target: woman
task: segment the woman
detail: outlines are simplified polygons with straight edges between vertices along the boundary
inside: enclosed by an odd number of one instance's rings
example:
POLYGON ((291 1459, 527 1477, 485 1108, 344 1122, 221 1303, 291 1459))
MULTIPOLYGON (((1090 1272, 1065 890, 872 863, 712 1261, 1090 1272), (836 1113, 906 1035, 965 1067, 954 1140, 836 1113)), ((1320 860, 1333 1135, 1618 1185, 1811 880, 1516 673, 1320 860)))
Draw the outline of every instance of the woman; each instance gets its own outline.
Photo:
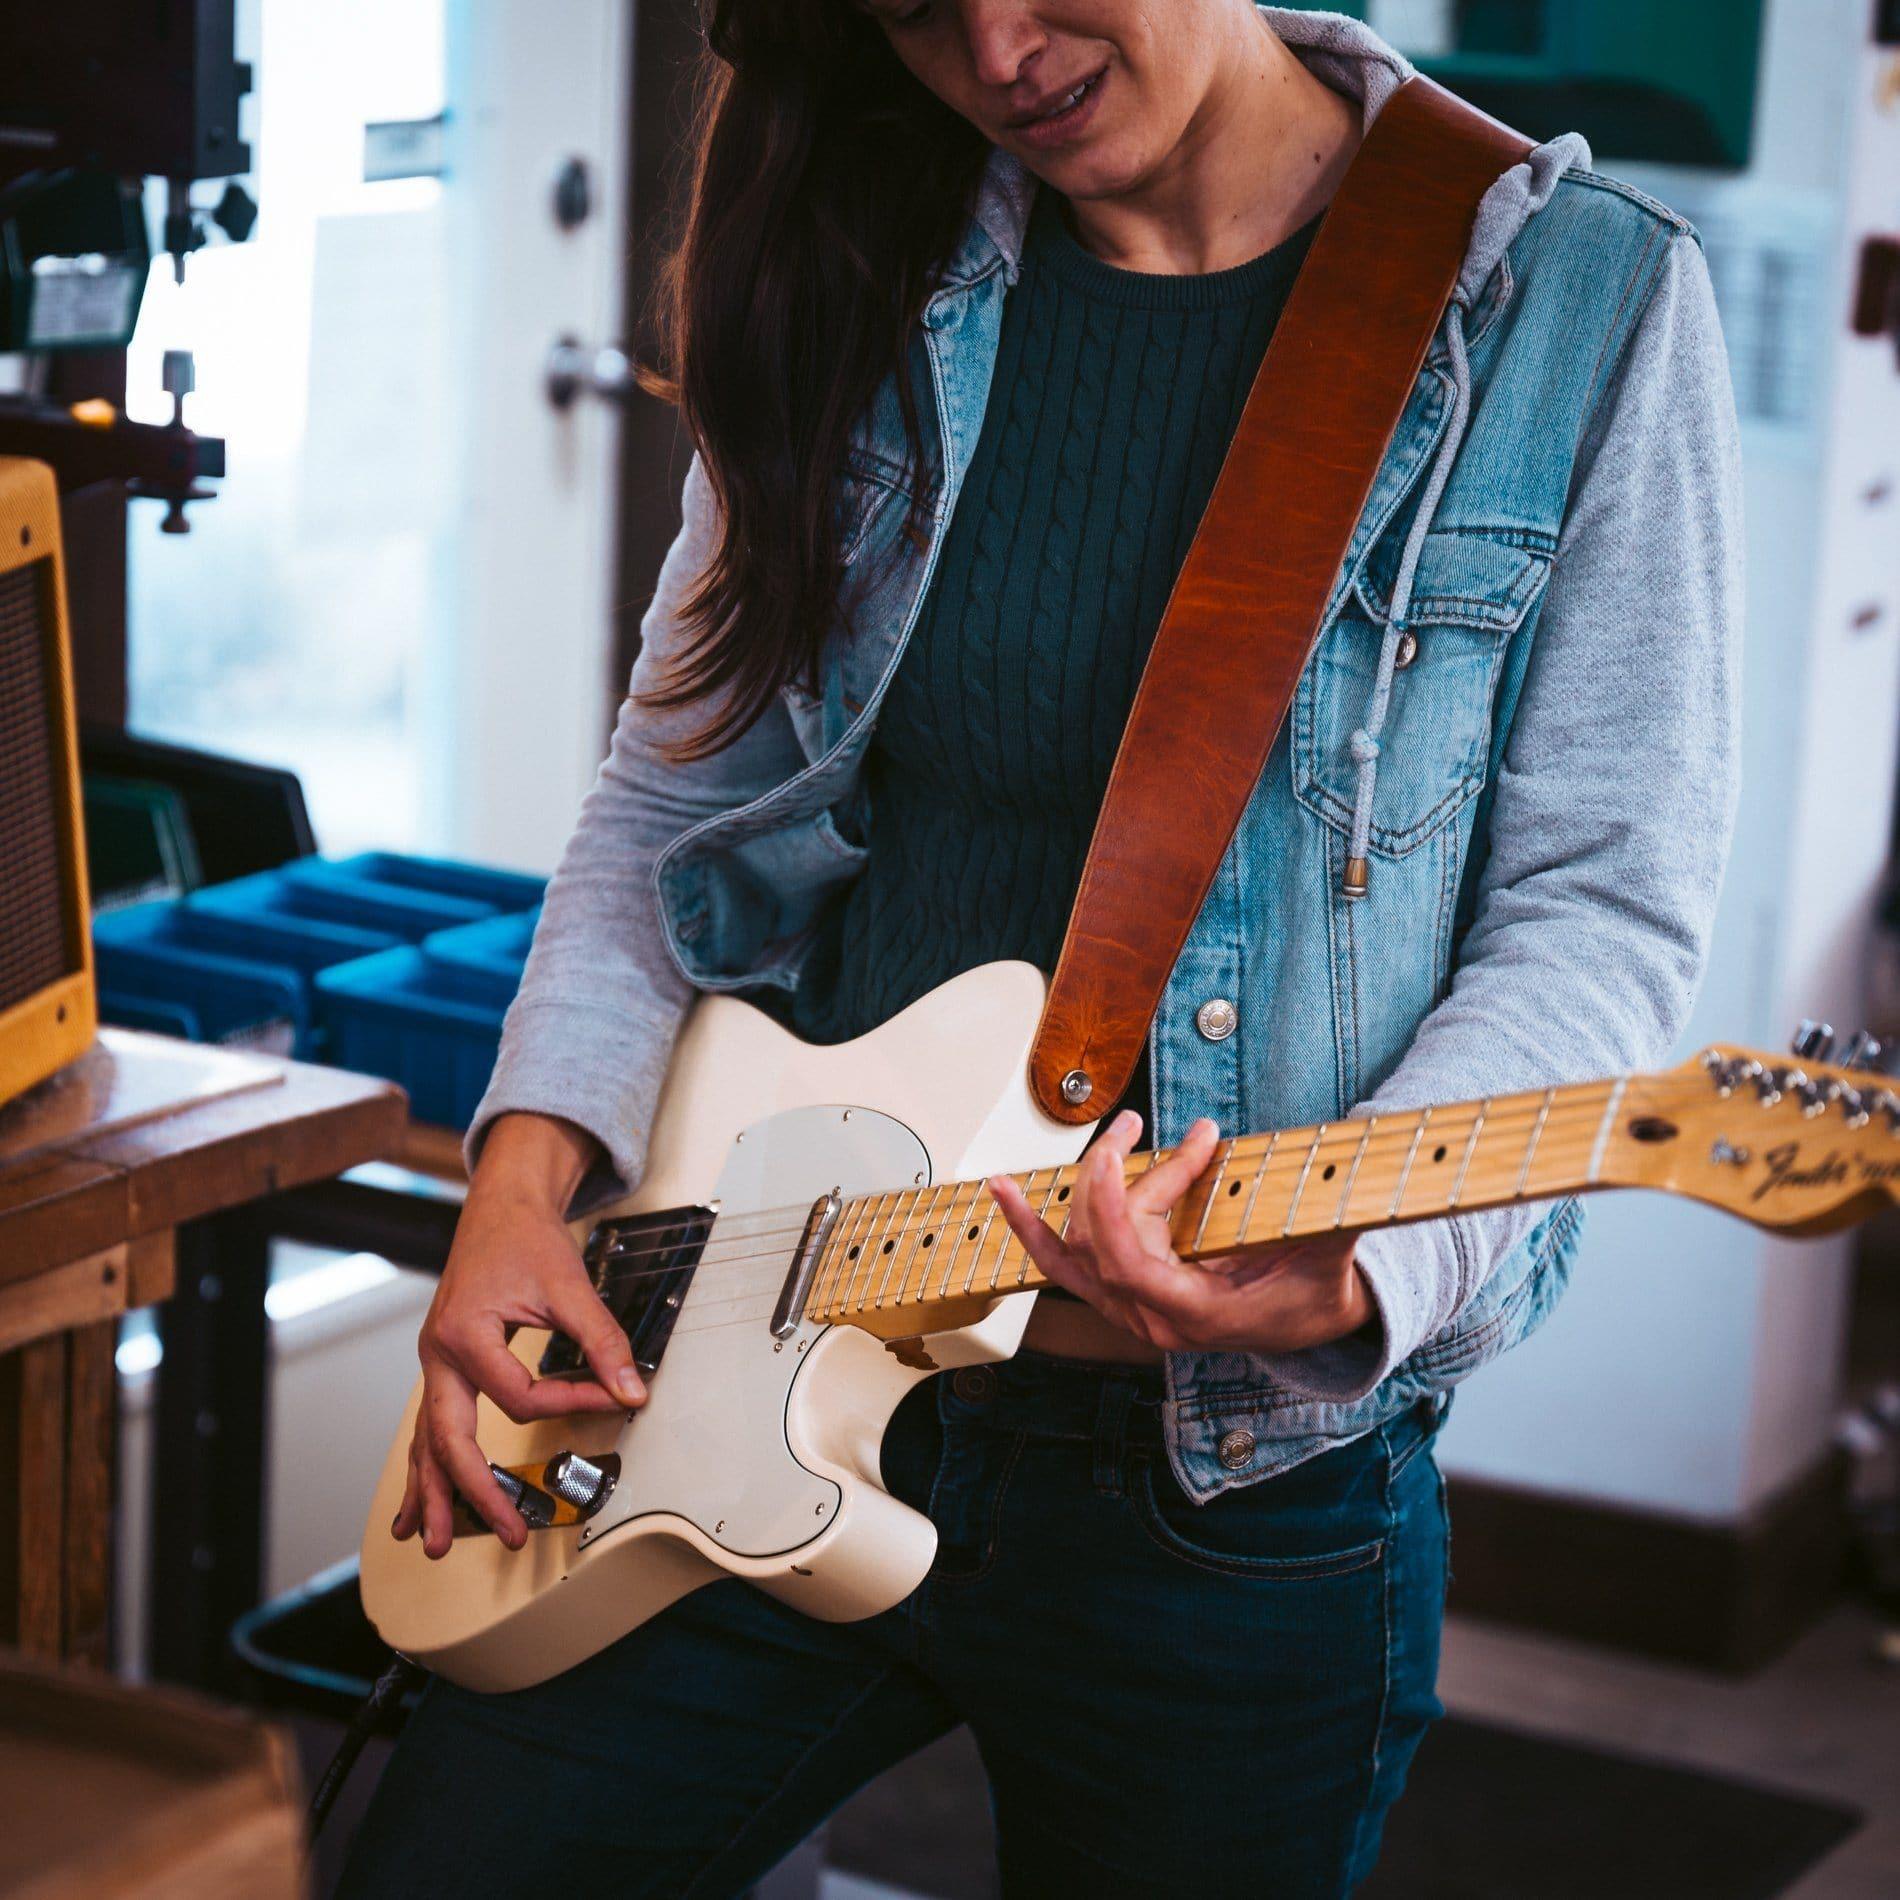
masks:
MULTIPOLYGON (((1447 1531, 1431 1442, 1455 1381, 1529 1332, 1556 1299, 1576 1240, 1575 1204, 1508 1210, 1248 1256, 1232 1274, 1188 1273, 1168 1251, 1165 1214, 1210 1155, 1217 1125, 1253 1130, 1579 1079, 1659 1062, 1681 1026, 1701 968, 1734 809, 1739 469, 1724 357, 1696 234, 1665 208, 1593 172, 1575 135, 1539 147, 1486 194, 1457 289, 1374 487, 1292 715, 1169 983, 1127 1111, 1100 1132, 1063 1238, 999 1183, 1005 1215, 1067 1298, 1042 1297, 1018 1359, 919 1386, 891 1427, 886 1478, 939 1527, 938 1565, 909 1603, 869 1623, 823 1627, 722 1582, 541 1688, 497 1698, 432 1687, 379 1790, 344 1891, 534 1893, 556 1878, 668 1896, 739 1892, 872 1774, 962 1721, 984 1752, 1010 1894, 1342 1894, 1364 1875, 1434 1701, 1447 1531), (1179 1155, 1124 1193, 1120 1164, 1146 1118, 1179 1155)), ((468 1209, 421 1344, 427 1394, 396 1534, 443 1554, 453 1486, 514 1546, 526 1535, 472 1441, 478 1389, 517 1413, 641 1402, 625 1341, 592 1298, 561 1215, 633 1181, 672 1040, 694 989, 742 989, 815 1041, 855 1036, 960 969, 1003 956, 1052 967, 1108 770, 1153 630, 1300 259, 1367 126, 1410 69, 1355 21, 1220 1, 1089 0, 725 0, 713 10, 711 76, 670 328, 678 395, 698 450, 615 744, 558 872, 471 1147, 468 1209), (581 1341, 598 1382, 544 1401, 501 1345, 513 1323, 555 1324, 581 1341)))

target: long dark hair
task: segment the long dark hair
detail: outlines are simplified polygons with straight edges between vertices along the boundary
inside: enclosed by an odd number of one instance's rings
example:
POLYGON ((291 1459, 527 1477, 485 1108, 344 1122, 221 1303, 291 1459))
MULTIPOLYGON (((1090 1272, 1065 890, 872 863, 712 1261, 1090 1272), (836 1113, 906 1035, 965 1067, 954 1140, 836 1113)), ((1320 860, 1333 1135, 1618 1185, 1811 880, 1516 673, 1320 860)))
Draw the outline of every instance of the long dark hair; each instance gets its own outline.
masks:
MULTIPOLYGON (((704 758, 738 737, 794 679, 816 687, 818 652, 839 610, 843 574, 835 503, 852 431, 884 377, 901 366, 933 278, 963 230, 989 147, 980 134, 908 73, 876 24, 849 0, 713 0, 698 85, 689 194, 679 240, 664 269, 656 308, 662 357, 647 385, 677 401, 723 516, 719 545, 683 605, 682 659, 642 702, 663 709, 708 703, 707 721, 673 749, 676 758, 704 758)), ((920 428, 907 374, 896 379, 910 462, 919 466, 920 428)), ((920 481, 908 525, 915 531, 923 509, 920 481)))

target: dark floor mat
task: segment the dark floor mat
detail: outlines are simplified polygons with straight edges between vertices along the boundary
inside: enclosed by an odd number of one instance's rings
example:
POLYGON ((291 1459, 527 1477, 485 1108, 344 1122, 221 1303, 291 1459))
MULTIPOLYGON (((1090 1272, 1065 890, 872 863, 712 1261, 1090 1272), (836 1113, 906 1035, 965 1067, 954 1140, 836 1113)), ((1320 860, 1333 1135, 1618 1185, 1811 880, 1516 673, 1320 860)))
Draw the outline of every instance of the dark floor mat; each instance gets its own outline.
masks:
MULTIPOLYGON (((1439 1724, 1418 1753, 1405 1795, 1389 1820, 1381 1862, 1357 1900, 1771 1900, 1855 1829, 1856 1812, 1723 1777, 1556 1742, 1454 1717, 1439 1724)), ((987 1900, 996 1893, 986 1796, 975 1752, 965 1733, 934 1745, 862 1791, 833 1818, 827 1862, 939 1900, 987 1900)))
POLYGON ((1861 1817, 1853 1810, 1726 1777, 1553 1741, 1484 1724, 1450 1718, 1439 1725, 1422 1745, 1403 1797, 1389 1820, 1379 1867, 1359 1891, 1359 1900, 1642 1900, 1772 1900, 1853 1831, 1861 1817))

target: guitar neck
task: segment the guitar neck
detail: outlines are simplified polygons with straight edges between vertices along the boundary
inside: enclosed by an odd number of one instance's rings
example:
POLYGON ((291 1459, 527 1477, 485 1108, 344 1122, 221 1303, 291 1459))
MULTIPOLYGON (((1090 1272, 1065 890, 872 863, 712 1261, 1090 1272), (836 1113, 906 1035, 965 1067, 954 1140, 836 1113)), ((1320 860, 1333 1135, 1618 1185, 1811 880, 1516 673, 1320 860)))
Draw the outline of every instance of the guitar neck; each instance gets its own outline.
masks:
MULTIPOLYGON (((1650 1077, 1609 1080, 1227 1139, 1169 1218, 1174 1248, 1185 1260, 1221 1255, 1245 1246, 1332 1232, 1357 1231, 1588 1190, 1601 1185, 1621 1111, 1636 1110, 1650 1077)), ((806 1312, 823 1323, 917 1313, 920 1331, 930 1329, 929 1309, 1046 1285, 981 1181, 961 1181, 856 1198, 843 1204, 819 1259, 806 1312)), ((1013 1176, 1032 1208, 1063 1232, 1079 1163, 1013 1176)), ((1124 1176, 1131 1183, 1170 1151, 1131 1154, 1124 1176)))

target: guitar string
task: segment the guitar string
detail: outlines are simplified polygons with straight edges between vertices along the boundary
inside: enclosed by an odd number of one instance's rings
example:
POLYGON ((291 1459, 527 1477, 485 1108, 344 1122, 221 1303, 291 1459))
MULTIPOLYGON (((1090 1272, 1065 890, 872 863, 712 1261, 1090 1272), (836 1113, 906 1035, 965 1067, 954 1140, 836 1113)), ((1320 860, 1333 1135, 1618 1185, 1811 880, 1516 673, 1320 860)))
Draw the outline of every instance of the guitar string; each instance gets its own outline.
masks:
MULTIPOLYGON (((748 1294, 723 1279, 717 1283, 719 1296, 711 1306, 688 1310, 676 1330, 680 1336, 716 1330, 726 1326, 755 1324, 773 1310, 776 1300, 763 1300, 754 1307, 731 1317, 713 1318, 715 1312, 727 1312, 748 1294)), ((999 1275, 1010 1248, 1005 1244, 992 1268, 990 1282, 980 1287, 975 1284, 980 1260, 974 1261, 962 1292, 988 1295, 1025 1290, 1029 1262, 1026 1255, 1015 1283, 1005 1285, 999 1275)), ((884 1303, 866 1293, 855 1300, 845 1299, 831 1304, 835 1313, 880 1311, 884 1303)), ((758 1285, 751 1295, 754 1300, 782 1282, 776 1266, 770 1274, 746 1276, 758 1285)), ((890 1303, 895 1306, 905 1303, 909 1278, 890 1303)), ((921 1295, 929 1281, 927 1269, 916 1290, 921 1295)), ((948 1283, 938 1297, 950 1297, 948 1283)), ((735 1265, 737 1260, 711 1264, 735 1265)))
MULTIPOLYGON (((783 1279, 784 1247, 772 1247, 741 1254, 715 1254, 711 1241, 697 1268, 736 1268, 752 1261, 772 1261, 775 1278, 783 1279)), ((1579 1152, 1577 1143, 1587 1147, 1592 1138, 1586 1130, 1574 1127, 1540 1142, 1537 1153, 1538 1161, 1546 1165, 1579 1152)), ((685 1269, 677 1267, 647 1267, 623 1265, 593 1281, 602 1293, 636 1280, 662 1277, 685 1269)), ((1449 1205, 1441 1210, 1421 1210, 1407 1215, 1402 1222, 1385 1213, 1370 1220, 1341 1223, 1356 1231, 1410 1223, 1457 1212, 1449 1205)), ((919 1220, 907 1220, 897 1226, 878 1226, 872 1231, 892 1248, 916 1234, 927 1232, 935 1223, 919 1220)), ((784 1240, 803 1232, 804 1223, 773 1230, 760 1230, 751 1234, 721 1236, 729 1245, 745 1241, 784 1240)), ((1505 1199, 1546 1199, 1574 1190, 1553 1185, 1540 1188, 1528 1186, 1505 1199)), ((658 1257, 674 1250, 666 1246, 635 1251, 621 1258, 631 1261, 658 1257)), ((1286 1236, 1303 1238, 1327 1230, 1323 1226, 1304 1228, 1300 1234, 1286 1236)), ((877 1303, 867 1294, 852 1304, 871 1305, 877 1303)), ((910 1272, 916 1263, 908 1262, 903 1285, 908 1289, 910 1272)), ((952 1244, 951 1253, 967 1243, 967 1237, 952 1244)), ((1492 1130, 1506 1125, 1502 1119, 1488 1125, 1492 1130)), ((981 1204, 975 1201, 970 1210, 973 1216, 981 1204)), ((918 1288, 929 1284, 927 1271, 918 1288)), ((1497 1205, 1497 1201, 1485 1201, 1483 1205, 1497 1205)), ((1303 1159, 1297 1148, 1293 1157, 1303 1159)), ((865 1201, 880 1197, 868 1194, 865 1201)), ((1279 1238, 1268 1234, 1263 1240, 1279 1238)), ((1377 1145, 1369 1142, 1368 1151, 1377 1145)), ((1357 1143, 1339 1145, 1357 1147, 1357 1143)), ((1578 1183, 1577 1188, 1592 1184, 1578 1183)))
MULTIPOLYGON (((1316 1161, 1332 1148, 1357 1154, 1363 1140, 1367 1156, 1383 1149, 1387 1154, 1405 1146, 1416 1128, 1417 1110, 1394 1111, 1392 1129, 1376 1129, 1368 1141, 1364 1132, 1375 1118, 1365 1117, 1323 1124, 1320 1140, 1287 1143, 1261 1175, 1281 1166, 1290 1171, 1304 1165, 1310 1152, 1316 1161)), ((1536 1153, 1540 1159, 1554 1154, 1557 1139, 1594 1138, 1608 1101, 1551 1106, 1536 1153)), ((726 1234, 727 1240, 781 1240, 801 1234, 810 1220, 809 1209, 790 1204, 721 1218, 732 1220, 777 1219, 794 1213, 801 1217, 784 1225, 726 1234)), ((659 1258, 677 1248, 676 1241, 630 1250, 615 1257, 622 1263, 594 1282, 602 1290, 635 1279, 684 1270, 678 1268, 629 1266, 627 1262, 659 1258)), ((1542 1098, 1484 1118, 1482 1134, 1487 1138, 1535 1123, 1541 1110, 1542 1098)), ((1635 1108, 1650 1111, 1677 1103, 1700 1091, 1691 1079, 1670 1093, 1654 1089, 1635 1103, 1626 1096, 1621 1112, 1635 1108)), ((881 1226, 875 1230, 880 1238, 896 1242, 938 1224, 935 1220, 907 1219, 897 1227, 881 1226)), ((1439 1145, 1453 1151, 1470 1134, 1458 1124, 1440 1123, 1440 1131, 1452 1139, 1439 1145)), ((923 1194, 923 1187, 876 1191, 848 1199, 847 1207, 887 1195, 923 1194)), ((732 1266, 749 1259, 777 1258, 783 1249, 767 1249, 755 1254, 731 1257, 716 1264, 732 1266)), ((687 1218, 653 1230, 657 1234, 683 1235, 696 1222, 687 1218)), ((1268 1140, 1266 1134, 1226 1138, 1228 1142, 1268 1140)), ((1545 1198, 1564 1190, 1546 1188, 1528 1197, 1545 1198)), ((1248 1156, 1234 1178, 1246 1179, 1248 1156)), ((947 1185, 980 1187, 979 1179, 947 1185)), ((1027 1171, 1024 1179, 1046 1171, 1039 1168, 1027 1171)), ((1366 1225, 1393 1224, 1379 1219, 1366 1225)), ((701 1265, 715 1264, 702 1256, 701 1265)), ((1163 1150, 1161 1160, 1175 1151, 1163 1150)))
MULTIPOLYGON (((810 1218, 809 1208, 796 1204, 726 1216, 715 1216, 716 1230, 724 1230, 728 1221, 800 1216, 787 1224, 722 1235, 730 1239, 772 1240, 802 1233, 810 1218)), ((1348 1123, 1329 1124, 1328 1128, 1341 1130, 1335 1145, 1356 1151, 1370 1118, 1348 1123)), ((898 1189, 875 1190, 846 1199, 847 1209, 887 1196, 925 1195, 929 1184, 898 1189)), ((1534 1110, 1523 1114, 1503 1113, 1486 1119, 1486 1133, 1509 1132, 1513 1127, 1535 1119, 1534 1110)), ((907 1220, 899 1227, 879 1226, 876 1232, 895 1241, 938 1224, 935 1219, 907 1220)), ((621 1261, 653 1258, 673 1250, 678 1242, 635 1249, 614 1256, 621 1261)), ((1289 1144, 1275 1165, 1282 1168, 1301 1161, 1314 1144, 1289 1144)), ((1403 1145, 1404 1129, 1377 1133, 1367 1145, 1369 1153, 1384 1144, 1403 1145)), ((647 1273, 663 1273, 677 1269, 627 1269, 623 1267, 606 1276, 603 1284, 617 1283, 621 1279, 647 1273)), ((652 1230, 656 1234, 682 1235, 696 1223, 690 1217, 652 1230)), ((983 1184, 979 1177, 963 1181, 936 1184, 936 1193, 945 1185, 977 1189, 983 1184)), ((1024 1179, 1050 1170, 1039 1168, 1025 1171, 1024 1179)), ((1600 1120, 1602 1111, 1598 1108, 1590 1111, 1591 1120, 1600 1120)), ((1158 1158, 1165 1160, 1174 1151, 1165 1149, 1158 1158)), ((1327 1141, 1333 1139, 1329 1134, 1319 1146, 1323 1154, 1327 1141)), ((1244 1164, 1238 1178, 1248 1178, 1244 1164)), ((1246 1135, 1238 1140, 1267 1139, 1246 1135)), ((1556 1125, 1557 1117, 1554 1111, 1550 1125, 1556 1125)), ((1146 1161, 1146 1153, 1133 1157, 1146 1161)))

